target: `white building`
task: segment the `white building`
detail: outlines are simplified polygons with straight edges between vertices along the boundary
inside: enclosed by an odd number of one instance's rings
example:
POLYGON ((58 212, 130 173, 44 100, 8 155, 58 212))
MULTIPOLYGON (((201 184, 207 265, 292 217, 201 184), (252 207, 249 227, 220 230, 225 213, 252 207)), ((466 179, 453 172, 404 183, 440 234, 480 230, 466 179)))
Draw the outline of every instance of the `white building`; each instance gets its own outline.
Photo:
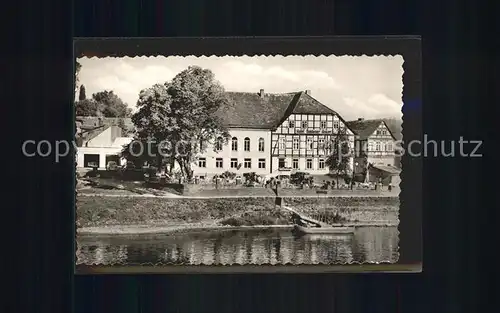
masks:
POLYGON ((83 139, 79 140, 76 158, 77 164, 77 168, 87 168, 92 167, 90 163, 95 163, 99 169, 105 169, 108 162, 110 161, 114 161, 118 163, 118 165, 124 165, 125 160, 120 158, 119 155, 123 149, 123 146, 130 143, 134 138, 128 137, 122 137, 122 131, 120 127, 116 126, 100 126, 88 131, 84 131, 78 135, 83 139))
POLYGON ((383 119, 366 120, 362 118, 357 119, 359 120, 347 122, 347 125, 353 130, 356 135, 356 140, 355 144, 356 152, 355 162, 359 165, 355 167, 356 174, 367 172, 365 180, 375 182, 379 182, 379 178, 386 184, 390 183, 397 186, 400 182, 400 168, 399 159, 396 153, 396 137, 383 119))
MULTIPOLYGON (((206 177, 229 171, 239 174, 250 172, 255 172, 262 175, 271 173, 281 169, 291 169, 307 172, 311 174, 328 174, 329 170, 325 163, 326 159, 329 154, 328 145, 337 135, 340 129, 344 129, 349 139, 351 149, 354 149, 354 134, 339 114, 312 97, 309 91, 280 94, 267 94, 261 89, 259 93, 228 92, 229 104, 221 109, 219 113, 231 135, 231 140, 225 145, 219 140, 209 145, 204 153, 199 155, 197 163, 194 167, 194 175, 206 177)), ((353 159, 349 158, 350 169, 352 170, 353 159)))

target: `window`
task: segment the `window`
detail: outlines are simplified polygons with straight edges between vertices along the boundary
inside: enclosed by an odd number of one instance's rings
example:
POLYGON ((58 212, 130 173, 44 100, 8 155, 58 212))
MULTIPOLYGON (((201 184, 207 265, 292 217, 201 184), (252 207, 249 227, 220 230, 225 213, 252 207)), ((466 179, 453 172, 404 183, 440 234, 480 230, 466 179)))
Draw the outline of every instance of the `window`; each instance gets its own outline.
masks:
POLYGON ((295 122, 293 121, 289 121, 289 128, 294 128, 295 126, 295 122))
POLYGON ((232 140, 232 151, 237 151, 238 149, 238 139, 235 137, 233 137, 232 140))
POLYGON ((373 151, 373 142, 369 141, 371 142, 368 142, 368 151, 373 151))
POLYGON ((325 160, 323 159, 319 159, 319 161, 318 165, 319 169, 324 169, 325 167, 325 160))
POLYGON ((206 158, 198 158, 198 167, 202 168, 206 168, 206 158))
POLYGON ((265 169, 266 167, 266 160, 264 159, 259 159, 258 162, 258 168, 261 169, 265 169))
POLYGON ((293 159, 292 164, 293 169, 297 169, 299 168, 299 164, 298 159, 293 159))
POLYGON ((223 139, 220 137, 219 136, 216 140, 215 146, 215 150, 218 151, 222 151, 223 149, 223 139))
POLYGON ((244 168, 251 168, 251 160, 250 158, 246 158, 245 160, 244 158, 244 168))
POLYGON ((259 138, 258 148, 259 152, 264 152, 265 143, 263 138, 259 138))
POLYGON ((216 158, 216 168, 223 168, 223 159, 221 158, 216 158))
POLYGON ((199 143, 200 147, 200 151, 204 151, 206 148, 206 143, 202 140, 201 139, 199 143))
POLYGON ((339 121, 334 121, 333 124, 334 129, 338 129, 339 127, 339 121))
POLYGON ((387 149, 387 151, 393 151, 393 148, 392 143, 388 143, 386 147, 387 149))
POLYGON ((321 121, 320 124, 320 128, 323 129, 323 130, 327 128, 327 122, 325 121, 321 121))
POLYGON ((244 140, 244 151, 250 151, 250 140, 247 136, 244 140))
POLYGON ((238 159, 236 158, 231 158, 231 160, 230 164, 231 168, 237 168, 238 166, 238 159))
POLYGON ((384 143, 381 143, 381 147, 380 151, 385 151, 385 147, 386 148, 384 143))
POLYGON ((300 144, 300 142, 298 138, 294 138, 293 141, 293 149, 297 150, 298 149, 300 148, 299 142, 300 144))
POLYGON ((312 159, 307 159, 306 162, 306 168, 308 169, 312 169, 312 159))
POLYGON ((285 149, 286 147, 285 138, 280 138, 279 141, 279 149, 285 149))
POLYGON ((320 149, 324 149, 325 147, 325 139, 320 138, 319 140, 318 138, 318 148, 320 149))
POLYGON ((309 138, 308 140, 307 138, 307 149, 312 150, 313 148, 313 139, 309 138))
POLYGON ((378 151, 380 151, 380 142, 376 142, 376 146, 375 150, 378 151))
POLYGON ((278 168, 285 168, 285 160, 284 158, 280 158, 278 161, 278 168))
POLYGON ((306 121, 302 121, 301 126, 302 129, 307 129, 308 127, 308 122, 306 121))

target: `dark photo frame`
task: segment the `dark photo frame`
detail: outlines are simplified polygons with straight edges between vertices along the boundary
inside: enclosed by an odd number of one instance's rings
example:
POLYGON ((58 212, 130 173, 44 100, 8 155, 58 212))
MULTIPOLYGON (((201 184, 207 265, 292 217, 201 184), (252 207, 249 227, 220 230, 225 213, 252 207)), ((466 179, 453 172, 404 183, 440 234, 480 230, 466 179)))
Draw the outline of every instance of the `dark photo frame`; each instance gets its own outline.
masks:
MULTIPOLYGON (((376 37, 294 37, 228 38, 123 38, 76 38, 74 44, 74 57, 94 57, 175 56, 203 56, 245 55, 249 56, 266 55, 349 55, 354 56, 401 55, 404 61, 402 105, 403 121, 402 128, 403 148, 407 148, 405 143, 422 140, 422 111, 421 42, 419 37, 392 36, 376 37)), ((399 198, 400 202, 399 219, 399 260, 393 264, 304 265, 293 266, 285 265, 258 265, 207 266, 167 265, 159 266, 149 265, 133 266, 77 265, 76 274, 109 274, 180 273, 275 273, 279 272, 290 273, 343 272, 420 272, 422 268, 422 157, 411 157, 405 154, 401 160, 402 168, 399 198)), ((69 138, 75 134, 68 133, 69 138)))

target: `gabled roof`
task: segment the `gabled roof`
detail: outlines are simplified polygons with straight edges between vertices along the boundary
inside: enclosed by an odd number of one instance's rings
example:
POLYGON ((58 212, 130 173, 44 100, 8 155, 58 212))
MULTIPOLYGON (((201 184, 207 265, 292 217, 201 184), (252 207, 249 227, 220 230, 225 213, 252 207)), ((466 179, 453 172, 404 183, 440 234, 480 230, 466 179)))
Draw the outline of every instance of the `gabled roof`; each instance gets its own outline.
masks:
POLYGON ((373 119, 371 120, 362 120, 348 121, 347 124, 350 129, 358 136, 360 140, 365 140, 372 135, 382 122, 385 126, 395 141, 396 139, 386 122, 382 119, 373 119))
POLYGON ((300 97, 295 106, 292 113, 301 114, 338 114, 336 112, 320 102, 315 99, 305 92, 301 92, 300 97))
POLYGON ((309 95, 304 92, 297 92, 278 94, 265 94, 262 96, 258 93, 234 92, 227 92, 229 103, 221 108, 216 114, 222 119, 226 127, 256 128, 267 129, 273 129, 280 125, 291 114, 337 114, 332 110, 309 95))

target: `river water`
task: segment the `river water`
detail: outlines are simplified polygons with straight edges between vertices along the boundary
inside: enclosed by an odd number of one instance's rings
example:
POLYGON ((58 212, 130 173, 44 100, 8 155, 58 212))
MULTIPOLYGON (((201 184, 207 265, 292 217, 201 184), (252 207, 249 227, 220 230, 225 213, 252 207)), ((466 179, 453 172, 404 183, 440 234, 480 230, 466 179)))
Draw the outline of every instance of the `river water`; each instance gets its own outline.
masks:
POLYGON ((353 235, 316 235, 296 236, 290 231, 279 230, 257 231, 231 231, 170 236, 146 235, 134 236, 82 237, 78 237, 77 264, 118 264, 137 265, 147 263, 206 265, 227 264, 337 264, 356 262, 396 262, 398 258, 398 231, 396 227, 358 227, 353 235))

